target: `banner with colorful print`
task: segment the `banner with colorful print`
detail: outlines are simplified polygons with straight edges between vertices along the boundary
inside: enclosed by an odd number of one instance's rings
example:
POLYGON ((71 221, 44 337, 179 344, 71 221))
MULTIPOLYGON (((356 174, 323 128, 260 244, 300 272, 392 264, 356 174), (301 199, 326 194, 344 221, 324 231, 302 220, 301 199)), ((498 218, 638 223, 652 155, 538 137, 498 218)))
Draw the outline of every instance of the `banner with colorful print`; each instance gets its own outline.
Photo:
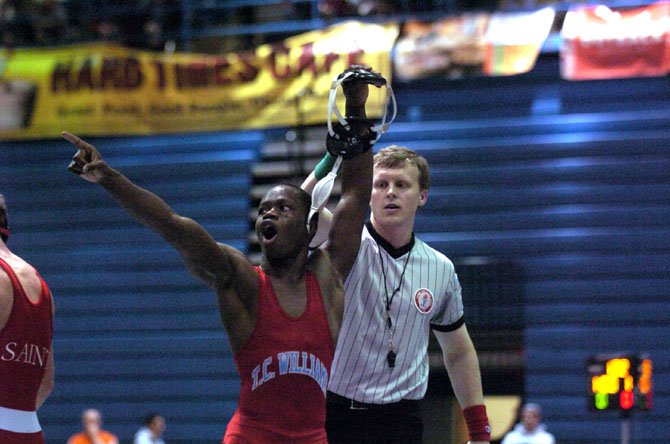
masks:
POLYGON ((542 48, 552 28, 556 14, 552 8, 548 7, 534 12, 512 13, 495 13, 491 16, 485 38, 487 44, 487 48, 483 70, 484 74, 492 76, 517 75, 528 72, 533 69, 542 48))
POLYGON ((552 8, 544 8, 538 11, 517 13, 471 14, 449 17, 439 21, 428 23, 413 21, 406 23, 403 29, 403 36, 399 39, 395 52, 394 67, 397 78, 404 80, 412 80, 435 76, 450 78, 485 75, 490 76, 515 75, 530 71, 534 66, 543 45, 548 36, 554 22, 555 12, 552 8))
MULTIPOLYGON (((85 136, 140 135, 163 133, 232 130, 325 123, 328 98, 332 80, 350 64, 367 64, 391 81, 391 51, 398 34, 398 24, 377 25, 350 21, 324 29, 295 36, 278 43, 264 45, 251 52, 218 55, 157 53, 130 49, 110 44, 94 44, 57 48, 0 50, 0 139, 54 138, 64 130, 85 136)), ((381 116, 386 95, 386 90, 372 87, 367 107, 369 117, 381 116)), ((344 110, 344 100, 340 90, 337 105, 344 110)))
POLYGON ((481 75, 486 53, 486 43, 485 36, 490 15, 485 13, 449 17, 435 22, 408 21, 403 28, 403 37, 399 39, 395 49, 394 66, 396 78, 407 81, 437 76, 449 78, 457 78, 473 75, 481 75))

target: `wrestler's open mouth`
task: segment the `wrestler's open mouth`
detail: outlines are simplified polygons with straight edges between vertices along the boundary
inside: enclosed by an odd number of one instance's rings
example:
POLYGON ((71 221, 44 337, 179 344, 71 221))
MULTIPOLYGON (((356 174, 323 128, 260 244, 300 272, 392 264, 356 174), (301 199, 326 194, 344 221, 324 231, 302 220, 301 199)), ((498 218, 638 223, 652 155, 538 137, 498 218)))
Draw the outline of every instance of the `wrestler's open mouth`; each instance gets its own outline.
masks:
POLYGON ((260 229, 261 236, 266 240, 271 240, 275 238, 277 234, 277 230, 275 226, 270 222, 266 221, 261 224, 260 229))
POLYGON ((401 208, 396 204, 392 203, 387 205, 383 208, 388 209, 397 209, 401 208))

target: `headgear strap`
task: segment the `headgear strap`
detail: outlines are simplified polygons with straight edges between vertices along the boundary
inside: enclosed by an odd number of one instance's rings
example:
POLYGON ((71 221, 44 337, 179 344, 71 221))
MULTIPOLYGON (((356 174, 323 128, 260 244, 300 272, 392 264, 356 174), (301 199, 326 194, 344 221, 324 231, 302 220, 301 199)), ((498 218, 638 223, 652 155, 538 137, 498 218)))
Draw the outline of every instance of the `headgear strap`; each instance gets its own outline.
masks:
MULTIPOLYGON (((328 151, 337 158, 335 163, 330 172, 316 184, 312 192, 312 205, 307 219, 308 225, 312 216, 323 208, 329 199, 336 177, 343 159, 350 159, 368 150, 386 131, 397 115, 397 103, 390 84, 380 74, 360 68, 347 71, 338 75, 331 85, 327 110, 327 117, 328 133, 326 143, 328 151), (373 125, 372 119, 364 119, 363 124, 367 124, 370 130, 367 134, 362 136, 353 131, 349 122, 343 117, 336 104, 336 96, 338 88, 343 82, 357 82, 355 81, 371 84, 377 87, 386 86, 387 89, 382 121, 379 125, 373 125), (387 122, 388 105, 390 100, 393 108, 391 119, 387 122), (339 123, 333 125, 332 118, 334 112, 339 123)), ((362 120, 349 117, 352 122, 362 120)))
POLYGON ((311 205, 307 220, 307 227, 309 232, 309 223, 313 215, 319 212, 324 207, 328 200, 343 158, 342 156, 338 156, 332 169, 326 176, 317 182, 312 192, 311 205))
POLYGON ((358 69, 345 72, 338 75, 336 79, 332 82, 329 94, 329 100, 327 110, 327 115, 328 135, 332 138, 336 137, 336 127, 333 127, 332 118, 334 112, 341 126, 348 131, 352 130, 349 123, 342 115, 337 106, 336 99, 337 89, 342 83, 350 81, 361 81, 378 87, 387 86, 386 99, 381 123, 378 125, 371 125, 370 129, 376 133, 374 138, 371 142, 372 145, 387 131, 389 126, 395 119, 397 112, 397 105, 394 93, 389 83, 384 78, 377 74, 363 69, 358 69), (389 100, 392 104, 392 116, 387 123, 388 108, 389 100))

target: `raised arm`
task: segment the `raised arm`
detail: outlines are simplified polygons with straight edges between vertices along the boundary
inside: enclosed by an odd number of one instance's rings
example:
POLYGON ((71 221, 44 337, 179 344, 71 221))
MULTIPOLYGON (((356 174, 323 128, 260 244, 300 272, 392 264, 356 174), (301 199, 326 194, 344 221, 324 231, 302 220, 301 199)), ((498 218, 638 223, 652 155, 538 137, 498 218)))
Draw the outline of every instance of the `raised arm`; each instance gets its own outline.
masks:
POLYGON ((242 346, 250 336, 255 322, 256 311, 255 306, 259 280, 258 275, 251 264, 241 252, 227 245, 219 244, 194 220, 179 215, 165 202, 155 194, 134 184, 119 172, 113 169, 104 161, 94 146, 65 131, 62 136, 78 148, 68 169, 86 180, 101 185, 126 211, 140 222, 158 233, 179 252, 190 272, 215 290, 221 318, 226 328, 231 346, 234 352, 242 346))
MULTIPOLYGON (((372 183, 373 158, 372 149, 367 151, 349 160, 343 161, 341 171, 342 195, 334 211, 326 247, 329 253, 332 263, 339 272, 343 280, 347 277, 356 259, 360 247, 361 235, 369 205, 372 183)), ((346 101, 346 115, 350 122, 353 130, 362 135, 369 131, 367 124, 358 120, 366 118, 365 104, 368 96, 368 84, 360 82, 342 83, 346 101)))
POLYGON ((220 245, 194 220, 179 215, 164 201, 153 193, 136 185, 119 172, 108 165, 94 146, 67 132, 63 132, 63 137, 78 148, 69 167, 70 171, 91 182, 98 183, 109 193, 120 206, 141 223, 159 234, 179 252, 192 274, 210 286, 220 290, 231 286, 236 266, 233 262, 243 261, 243 255, 231 247, 220 245))

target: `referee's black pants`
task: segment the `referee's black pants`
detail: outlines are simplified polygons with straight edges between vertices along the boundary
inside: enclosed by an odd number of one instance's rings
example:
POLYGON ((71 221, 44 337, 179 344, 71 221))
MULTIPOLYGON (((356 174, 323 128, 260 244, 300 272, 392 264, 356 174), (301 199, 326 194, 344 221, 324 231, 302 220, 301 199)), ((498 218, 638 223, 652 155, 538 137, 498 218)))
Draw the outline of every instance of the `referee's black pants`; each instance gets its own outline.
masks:
POLYGON ((329 444, 374 444, 378 443, 417 444, 423 443, 423 423, 419 401, 407 400, 389 404, 366 404, 353 401, 329 391, 326 398, 327 405, 326 418, 326 430, 329 444))

